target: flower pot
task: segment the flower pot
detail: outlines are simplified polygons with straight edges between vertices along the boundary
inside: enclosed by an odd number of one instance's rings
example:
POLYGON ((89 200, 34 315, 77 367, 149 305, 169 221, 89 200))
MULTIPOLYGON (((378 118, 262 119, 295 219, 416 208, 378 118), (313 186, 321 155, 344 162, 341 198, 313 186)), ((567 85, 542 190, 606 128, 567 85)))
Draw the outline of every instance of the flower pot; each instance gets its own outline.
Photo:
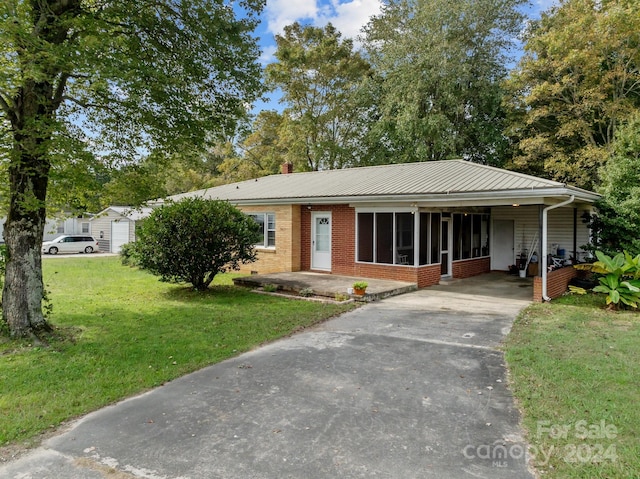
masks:
POLYGON ((353 288, 353 291, 355 295, 363 296, 365 293, 366 289, 358 288, 353 288))

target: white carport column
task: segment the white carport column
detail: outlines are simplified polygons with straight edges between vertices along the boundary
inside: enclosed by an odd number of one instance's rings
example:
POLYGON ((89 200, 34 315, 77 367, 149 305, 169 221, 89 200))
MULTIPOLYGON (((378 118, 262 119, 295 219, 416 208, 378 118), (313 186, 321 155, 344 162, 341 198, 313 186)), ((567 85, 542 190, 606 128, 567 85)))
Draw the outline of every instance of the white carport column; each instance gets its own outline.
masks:
POLYGON ((542 259, 542 297, 543 301, 549 301, 551 298, 547 296, 547 283, 548 261, 547 254, 548 256, 548 211, 571 204, 575 200, 575 196, 571 195, 569 199, 557 204, 549 206, 543 209, 542 216, 542 259))

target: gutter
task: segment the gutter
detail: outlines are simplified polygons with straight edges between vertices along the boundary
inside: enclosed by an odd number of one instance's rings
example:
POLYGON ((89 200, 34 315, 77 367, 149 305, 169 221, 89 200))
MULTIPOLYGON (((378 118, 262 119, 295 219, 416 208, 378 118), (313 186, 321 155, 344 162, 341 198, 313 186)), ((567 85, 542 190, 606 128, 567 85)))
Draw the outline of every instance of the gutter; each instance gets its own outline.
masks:
POLYGON ((569 199, 557 204, 549 206, 543 209, 542 214, 542 288, 542 297, 543 301, 549 301, 552 299, 547 296, 547 283, 548 261, 547 257, 548 255, 548 211, 565 206, 575 201, 575 195, 571 195, 569 199))

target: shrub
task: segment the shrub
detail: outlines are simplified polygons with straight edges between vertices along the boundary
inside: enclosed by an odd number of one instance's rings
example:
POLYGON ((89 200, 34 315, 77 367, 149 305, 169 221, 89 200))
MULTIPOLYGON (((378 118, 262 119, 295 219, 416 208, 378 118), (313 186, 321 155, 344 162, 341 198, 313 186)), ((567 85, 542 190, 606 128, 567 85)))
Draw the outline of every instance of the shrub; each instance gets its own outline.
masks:
POLYGON ((120 255, 121 263, 126 266, 140 266, 140 261, 139 254, 136 249, 136 242, 128 243, 121 246, 120 255))
POLYGON ((275 284, 264 284, 263 287, 263 291, 268 292, 275 292, 278 290, 278 286, 275 284))
POLYGON ((309 297, 314 295, 314 292, 312 288, 304 288, 299 291, 299 295, 303 297, 309 297))
POLYGON ((160 277, 163 281, 191 283, 196 290, 206 290, 217 274, 231 270, 238 270, 241 264, 255 261, 256 255, 254 245, 259 239, 257 223, 227 202, 200 198, 187 198, 177 202, 168 204, 153 211, 140 227, 135 249, 141 267, 160 277))

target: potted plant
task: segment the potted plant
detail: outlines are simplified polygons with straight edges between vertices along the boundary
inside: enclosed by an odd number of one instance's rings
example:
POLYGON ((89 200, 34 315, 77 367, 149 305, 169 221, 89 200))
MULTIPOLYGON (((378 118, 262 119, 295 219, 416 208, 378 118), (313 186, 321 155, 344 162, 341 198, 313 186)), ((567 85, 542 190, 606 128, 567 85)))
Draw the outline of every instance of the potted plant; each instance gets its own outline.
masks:
POLYGON ((366 288, 368 287, 368 283, 364 281, 355 281, 352 286, 354 291, 354 294, 361 296, 365 294, 366 288))

